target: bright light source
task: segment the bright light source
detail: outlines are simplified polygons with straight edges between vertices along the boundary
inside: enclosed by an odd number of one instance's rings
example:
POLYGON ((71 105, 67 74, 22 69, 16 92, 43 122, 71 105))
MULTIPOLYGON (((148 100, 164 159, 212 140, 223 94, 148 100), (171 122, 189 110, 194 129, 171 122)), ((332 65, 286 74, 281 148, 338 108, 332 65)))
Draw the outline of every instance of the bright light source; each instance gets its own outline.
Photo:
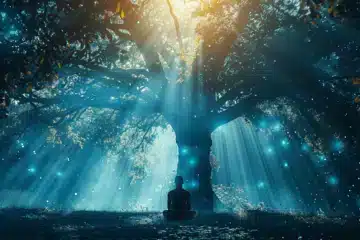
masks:
POLYGON ((330 176, 328 179, 328 183, 331 185, 337 185, 339 181, 337 177, 333 176, 330 176))
POLYGON ((303 151, 308 152, 310 149, 309 145, 305 143, 303 144, 302 144, 301 148, 303 151))
POLYGON ((183 155, 184 156, 188 154, 189 153, 189 149, 187 147, 183 147, 183 149, 182 147, 180 151, 181 155, 183 155))
POLYGON ((189 161, 189 163, 191 166, 195 166, 197 162, 195 158, 191 158, 189 161))
POLYGON ((281 145, 285 148, 289 145, 289 143, 288 139, 284 138, 286 139, 284 139, 281 141, 281 145))
POLYGON ((265 183, 262 181, 260 181, 257 185, 257 187, 261 189, 265 187, 265 183))
POLYGON ((272 126, 272 130, 275 132, 277 132, 281 130, 282 126, 280 123, 276 123, 272 126))
POLYGON ((273 154, 274 153, 274 149, 272 147, 268 147, 266 151, 268 154, 273 154))

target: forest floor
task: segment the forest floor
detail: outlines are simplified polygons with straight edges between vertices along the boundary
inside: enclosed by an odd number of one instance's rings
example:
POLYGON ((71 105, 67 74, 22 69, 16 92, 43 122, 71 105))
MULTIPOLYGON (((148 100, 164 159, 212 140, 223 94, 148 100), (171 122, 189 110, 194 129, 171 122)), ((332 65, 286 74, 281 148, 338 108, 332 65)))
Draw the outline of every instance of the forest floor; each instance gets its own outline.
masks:
POLYGON ((91 239, 103 240, 108 239, 230 239, 288 239, 303 240, 308 239, 325 240, 336 239, 345 240, 349 239, 360 240, 360 226, 359 218, 328 218, 316 216, 307 216, 293 215, 256 211, 240 216, 226 213, 200 214, 195 220, 180 222, 165 222, 161 213, 134 213, 112 212, 100 212, 78 211, 65 213, 52 211, 44 209, 0 209, 0 240, 25 240, 30 239, 43 240, 62 239, 60 240, 91 239))

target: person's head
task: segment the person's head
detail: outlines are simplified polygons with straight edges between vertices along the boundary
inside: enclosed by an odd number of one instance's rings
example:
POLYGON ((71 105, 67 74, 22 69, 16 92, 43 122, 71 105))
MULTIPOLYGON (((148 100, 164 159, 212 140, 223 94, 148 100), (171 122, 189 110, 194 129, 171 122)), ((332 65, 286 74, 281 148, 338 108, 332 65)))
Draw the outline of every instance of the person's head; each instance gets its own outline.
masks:
POLYGON ((183 184, 183 177, 181 176, 176 176, 175 181, 176 186, 177 188, 181 188, 183 184))

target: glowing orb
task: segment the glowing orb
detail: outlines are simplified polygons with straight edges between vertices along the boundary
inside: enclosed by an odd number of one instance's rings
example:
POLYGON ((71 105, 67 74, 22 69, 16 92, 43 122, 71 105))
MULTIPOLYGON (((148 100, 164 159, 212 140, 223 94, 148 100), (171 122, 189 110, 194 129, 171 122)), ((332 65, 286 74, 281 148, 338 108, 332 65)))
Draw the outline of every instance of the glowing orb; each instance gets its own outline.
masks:
POLYGON ((319 157, 320 161, 326 161, 327 160, 325 156, 324 155, 320 155, 319 157))
POLYGON ((302 144, 301 149, 306 152, 308 152, 310 149, 309 145, 305 144, 302 144))
POLYGON ((188 189, 194 189, 198 187, 198 182, 196 180, 192 180, 190 183, 186 184, 188 189))
POLYGON ((186 155, 189 153, 189 149, 185 147, 183 147, 180 151, 181 155, 185 156, 186 155))
POLYGON ((5 20, 6 16, 7 18, 7 13, 3 12, 0 12, 0 17, 1 15, 2 20, 5 20))
POLYGON ((281 145, 285 148, 289 145, 289 143, 288 139, 284 139, 281 141, 281 145))
POLYGON ((260 181, 257 185, 258 188, 261 189, 265 187, 265 183, 262 181, 260 181))
POLYGON ((337 185, 339 181, 337 177, 333 176, 330 176, 328 179, 328 183, 331 185, 337 185))
POLYGON ((189 161, 189 163, 191 166, 195 166, 197 162, 195 158, 191 158, 189 161))
POLYGON ((273 154, 274 150, 272 147, 268 147, 266 151, 268 154, 273 154))

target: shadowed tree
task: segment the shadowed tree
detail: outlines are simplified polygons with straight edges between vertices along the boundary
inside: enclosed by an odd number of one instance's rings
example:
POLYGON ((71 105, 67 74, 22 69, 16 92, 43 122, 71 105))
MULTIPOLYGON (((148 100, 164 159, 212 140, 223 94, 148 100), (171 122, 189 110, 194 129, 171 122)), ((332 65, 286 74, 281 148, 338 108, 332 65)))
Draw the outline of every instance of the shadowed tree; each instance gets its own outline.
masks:
MULTIPOLYGON (((2 121, 2 139, 19 134, 20 130, 40 124, 59 129, 68 121, 78 119, 90 109, 111 109, 108 119, 121 129, 130 121, 143 121, 140 145, 152 140, 146 137, 151 127, 163 124, 160 115, 169 123, 174 130, 179 151, 178 174, 184 177, 191 188, 195 209, 212 210, 214 202, 211 180, 211 163, 209 158, 212 144, 211 133, 218 127, 242 116, 255 125, 264 116, 277 117, 287 129, 288 137, 307 144, 320 153, 330 155, 333 138, 345 141, 354 159, 360 155, 357 138, 360 134, 359 115, 359 105, 353 104, 358 90, 352 86, 352 79, 359 75, 360 57, 360 36, 358 26, 359 3, 355 1, 259 1, 175 1, 145 0, 140 2, 124 0, 118 1, 32 1, 6 1, 0 15, 1 27, 0 44, 1 116, 6 119, 2 121), (10 108, 16 105, 26 106, 23 111, 11 113, 10 108), (6 128, 12 118, 18 121, 15 128, 6 128)), ((357 181, 358 171, 353 167, 355 163, 345 165, 335 162, 338 171, 350 173, 344 177, 346 184, 352 184, 357 181)), ((98 131, 96 138, 104 138, 104 132, 98 131)), ((359 189, 352 189, 355 193, 360 193, 359 189)))

